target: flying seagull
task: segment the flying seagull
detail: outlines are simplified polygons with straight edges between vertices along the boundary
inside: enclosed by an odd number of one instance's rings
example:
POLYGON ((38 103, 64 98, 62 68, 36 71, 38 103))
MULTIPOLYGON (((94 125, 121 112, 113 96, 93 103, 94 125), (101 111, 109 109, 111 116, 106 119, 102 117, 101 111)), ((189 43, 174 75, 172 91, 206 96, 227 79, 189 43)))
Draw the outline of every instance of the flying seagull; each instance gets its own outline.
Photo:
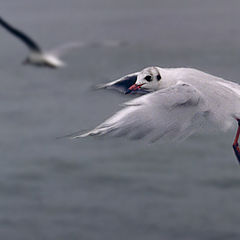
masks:
POLYGON ((30 64, 38 66, 46 67, 55 68, 63 67, 66 64, 59 58, 68 50, 76 47, 80 47, 84 44, 80 42, 76 42, 68 43, 57 48, 49 51, 42 51, 42 50, 36 42, 24 33, 21 31, 12 26, 2 18, 0 16, 0 25, 19 39, 29 48, 30 52, 30 53, 27 57, 23 62, 23 64, 30 64))
POLYGON ((125 103, 123 109, 119 111, 92 130, 77 136, 73 136, 72 138, 109 135, 114 136, 124 136, 133 139, 140 139, 144 138, 151 142, 167 139, 172 140, 182 140, 203 128, 211 129, 219 129, 225 131, 232 127, 234 122, 238 121, 238 130, 233 145, 234 150, 237 158, 240 164, 240 150, 238 144, 238 140, 240 133, 240 85, 192 68, 171 68, 149 67, 138 73, 132 74, 137 78, 134 84, 128 88, 127 92, 129 93, 143 88, 152 92, 136 98, 125 103))

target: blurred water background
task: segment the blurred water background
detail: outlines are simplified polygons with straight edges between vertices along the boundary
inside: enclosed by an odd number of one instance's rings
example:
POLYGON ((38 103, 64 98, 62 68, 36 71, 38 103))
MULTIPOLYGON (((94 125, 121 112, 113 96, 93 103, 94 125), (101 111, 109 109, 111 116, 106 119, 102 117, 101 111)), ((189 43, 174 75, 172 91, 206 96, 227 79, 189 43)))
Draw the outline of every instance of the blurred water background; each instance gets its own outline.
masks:
POLYGON ((196 135, 181 144, 151 144, 120 139, 82 139, 74 141, 66 139, 55 140, 57 137, 82 129, 92 128, 119 109, 119 104, 131 98, 107 91, 92 91, 92 85, 109 81, 151 65, 166 67, 194 67, 236 82, 240 82, 240 13, 240 2, 236 0, 225 1, 221 0, 202 1, 198 0, 150 0, 146 1, 132 0, 115 1, 111 0, 1 0, 1 16, 36 39, 43 48, 50 48, 69 41, 81 41, 90 42, 106 40, 119 40, 127 42, 127 46, 77 49, 65 57, 69 67, 58 70, 44 69, 22 66, 21 62, 27 54, 26 46, 0 28, 0 117, 0 239, 37 240, 111 240, 175 240, 213 240, 240 239, 240 223, 240 169, 231 148, 234 132, 222 133, 215 135, 196 135))

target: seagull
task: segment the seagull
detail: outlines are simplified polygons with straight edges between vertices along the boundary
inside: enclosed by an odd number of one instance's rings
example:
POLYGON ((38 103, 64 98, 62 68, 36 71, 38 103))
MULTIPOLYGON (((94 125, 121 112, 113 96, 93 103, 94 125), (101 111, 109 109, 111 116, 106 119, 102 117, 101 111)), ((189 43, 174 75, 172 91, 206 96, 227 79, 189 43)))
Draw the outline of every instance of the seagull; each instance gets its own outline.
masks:
POLYGON ((68 50, 76 47, 80 47, 84 44, 80 42, 74 42, 65 44, 55 49, 47 51, 42 51, 42 50, 36 42, 24 33, 21 31, 12 26, 2 18, 0 16, 0 25, 19 39, 29 48, 30 52, 30 53, 27 57, 23 62, 23 64, 29 64, 33 65, 38 66, 53 68, 57 68, 65 66, 65 63, 59 58, 68 50))
POLYGON ((238 126, 238 130, 233 145, 234 152, 240 164, 240 150, 238 145, 238 141, 240 133, 240 85, 209 74, 193 68, 171 68, 149 67, 142 71, 128 76, 137 80, 127 89, 127 93, 133 92, 143 88, 152 92, 138 97, 123 104, 123 108, 105 121, 92 130, 85 133, 72 136, 72 138, 77 138, 91 136, 101 136, 106 135, 118 137, 118 136, 125 137, 132 139, 145 139, 150 142, 154 142, 160 140, 173 140, 178 141, 186 138, 198 131, 202 129, 212 129, 225 131, 231 128, 237 120, 238 126))

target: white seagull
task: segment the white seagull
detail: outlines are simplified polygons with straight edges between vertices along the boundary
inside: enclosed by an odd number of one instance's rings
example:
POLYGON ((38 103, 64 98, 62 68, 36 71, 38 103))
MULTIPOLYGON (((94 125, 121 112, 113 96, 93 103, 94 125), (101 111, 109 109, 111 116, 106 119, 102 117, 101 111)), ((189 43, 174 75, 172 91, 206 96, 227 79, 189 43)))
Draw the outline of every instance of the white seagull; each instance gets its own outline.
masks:
POLYGON ((19 39, 29 48, 30 52, 30 53, 27 57, 23 62, 23 64, 30 64, 38 66, 54 68, 57 68, 65 66, 65 63, 59 58, 68 50, 76 47, 80 47, 84 44, 80 42, 74 42, 65 44, 55 49, 47 51, 42 51, 42 50, 36 42, 24 33, 21 31, 12 26, 8 23, 2 18, 0 16, 0 25, 19 39))
POLYGON ((154 142, 161 139, 179 140, 184 139, 199 130, 209 126, 214 126, 221 130, 225 131, 232 127, 234 122, 238 121, 238 130, 233 145, 235 153, 240 162, 240 150, 238 146, 238 140, 240 132, 240 85, 192 68, 171 68, 149 67, 140 72, 128 76, 136 78, 135 83, 129 87, 127 92, 135 91, 139 89, 143 89, 154 92, 141 96, 125 103, 123 109, 119 111, 92 130, 72 138, 109 135, 114 136, 125 136, 131 139, 140 139, 144 138, 151 142, 154 142))

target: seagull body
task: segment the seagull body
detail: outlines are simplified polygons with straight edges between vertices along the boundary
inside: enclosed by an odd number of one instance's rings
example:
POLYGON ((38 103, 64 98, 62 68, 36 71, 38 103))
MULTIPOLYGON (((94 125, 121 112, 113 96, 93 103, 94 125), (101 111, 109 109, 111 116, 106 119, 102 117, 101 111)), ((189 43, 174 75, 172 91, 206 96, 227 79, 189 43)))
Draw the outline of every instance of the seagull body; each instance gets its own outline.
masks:
POLYGON ((114 136, 124 136, 133 139, 140 139, 144 138, 151 142, 163 139, 178 140, 184 139, 201 129, 217 128, 224 131, 232 127, 235 121, 240 119, 240 85, 192 68, 169 68, 149 67, 138 73, 136 82, 129 89, 129 91, 134 91, 140 88, 143 88, 153 92, 134 99, 123 104, 123 108, 105 121, 92 130, 83 134, 74 137, 74 138, 98 135, 97 136, 109 135, 114 136))
POLYGON ((57 68, 65 66, 65 63, 59 58, 52 54, 52 55, 46 52, 47 53, 41 52, 31 52, 28 56, 24 61, 23 64, 32 64, 38 66, 44 66, 52 68, 57 68))
POLYGON ((45 67, 56 68, 62 67, 66 64, 60 59, 60 56, 66 52, 66 50, 69 50, 76 47, 80 47, 83 46, 83 43, 75 42, 65 44, 55 49, 47 51, 43 51, 37 43, 23 32, 17 29, 11 25, 2 18, 0 16, 0 25, 20 40, 29 48, 30 52, 26 59, 23 62, 23 64, 30 64, 32 65, 45 67))

